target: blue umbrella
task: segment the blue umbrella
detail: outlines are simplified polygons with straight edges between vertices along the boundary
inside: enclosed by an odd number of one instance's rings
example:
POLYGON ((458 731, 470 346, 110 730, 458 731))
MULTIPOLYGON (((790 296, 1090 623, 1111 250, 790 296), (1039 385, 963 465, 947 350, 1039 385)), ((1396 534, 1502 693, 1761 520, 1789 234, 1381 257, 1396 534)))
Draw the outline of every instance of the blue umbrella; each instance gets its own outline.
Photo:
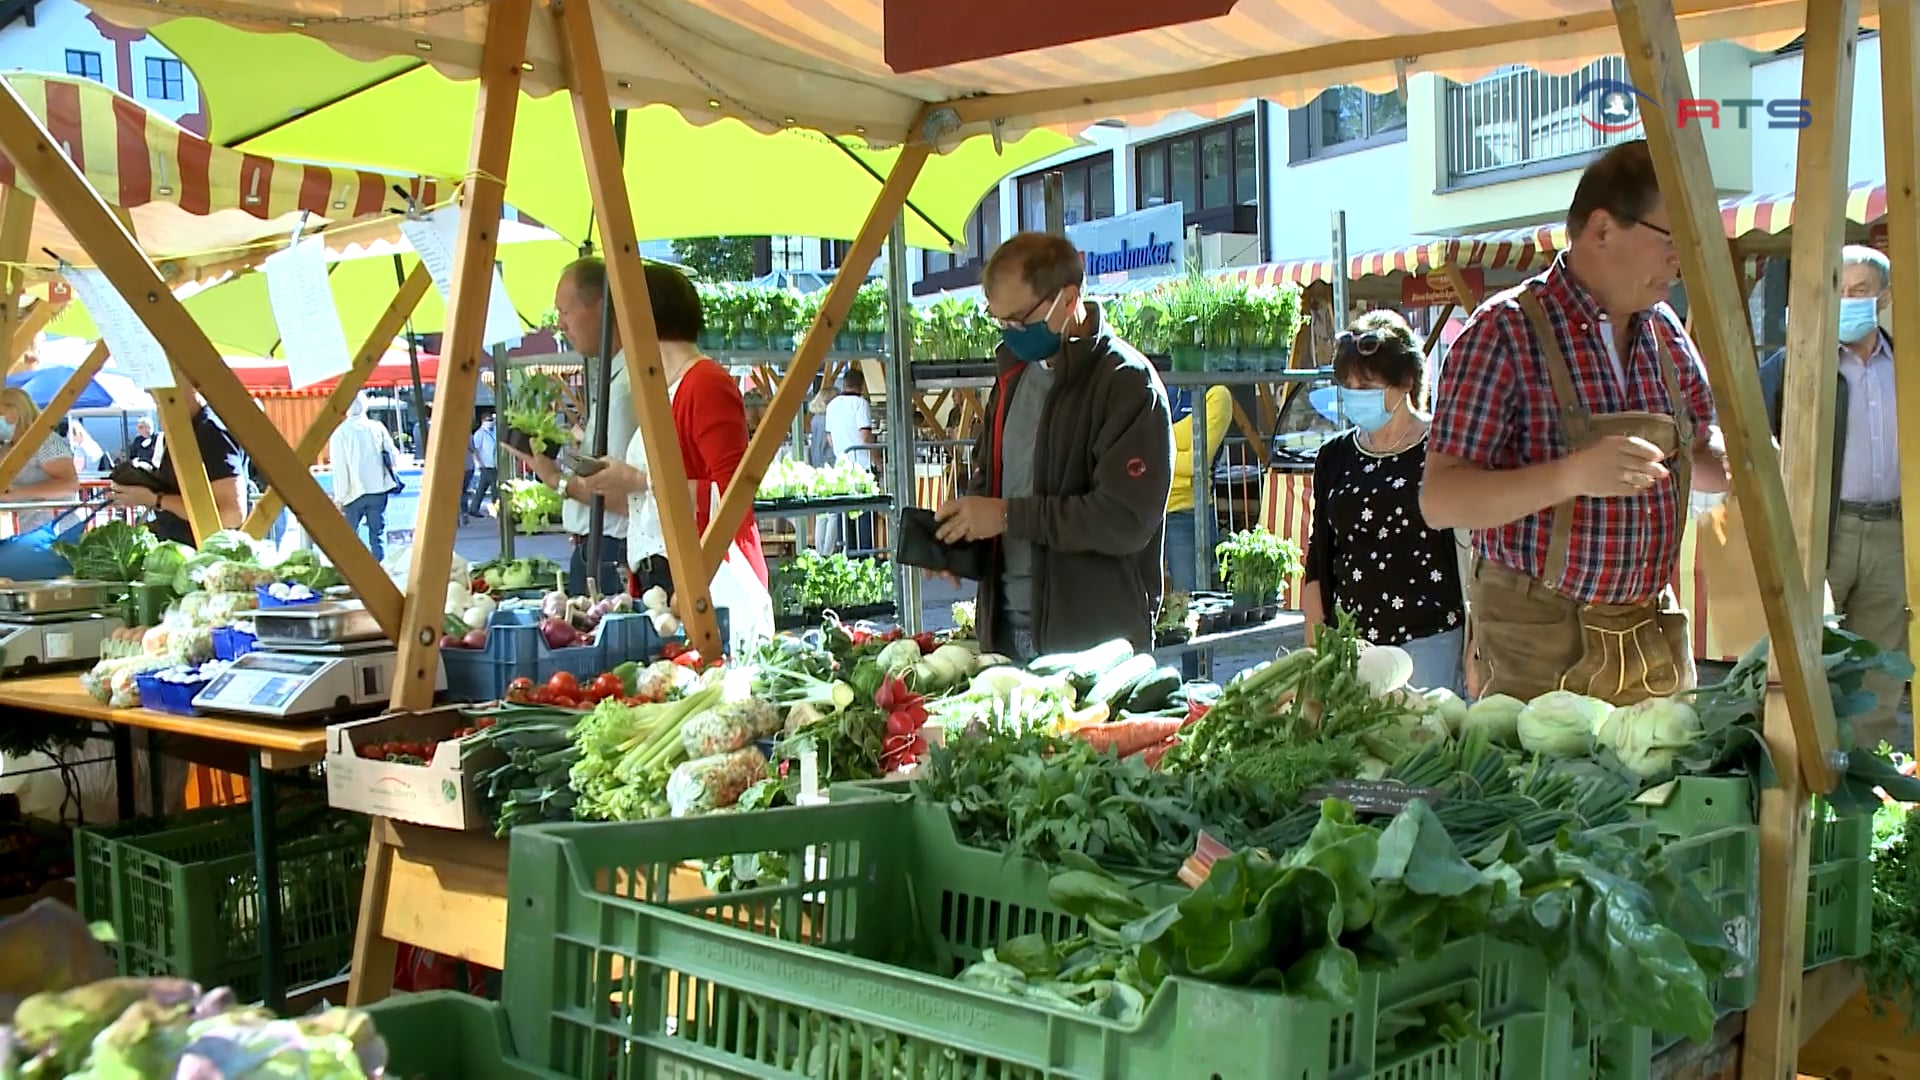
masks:
MULTIPOLYGON (((78 369, 72 366, 41 366, 30 370, 9 375, 6 379, 6 387, 23 389, 37 406, 45 407, 78 369)), ((112 395, 95 380, 89 380, 74 404, 74 408, 111 408, 115 403, 112 395)))

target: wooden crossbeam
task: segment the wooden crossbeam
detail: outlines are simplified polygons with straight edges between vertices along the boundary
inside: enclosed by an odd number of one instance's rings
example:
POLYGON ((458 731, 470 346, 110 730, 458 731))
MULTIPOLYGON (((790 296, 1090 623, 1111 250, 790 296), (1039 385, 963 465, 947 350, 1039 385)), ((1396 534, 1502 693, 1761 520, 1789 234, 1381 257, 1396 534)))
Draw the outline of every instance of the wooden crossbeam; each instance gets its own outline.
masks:
POLYGON ((1676 126, 1671 110, 1659 104, 1693 96, 1671 0, 1613 0, 1632 84, 1651 94, 1652 102, 1643 102, 1644 128, 1672 222, 1692 309, 1700 313, 1695 335, 1708 368, 1731 469, 1734 495, 1740 500, 1767 618, 1772 651, 1781 663, 1809 790, 1830 791, 1835 781, 1831 755, 1836 746, 1833 714, 1821 660, 1822 624, 1806 590, 1788 515, 1780 465, 1758 380, 1750 325, 1744 317, 1700 125, 1676 126))
POLYGON ((370 613, 390 635, 397 628, 401 595, 270 421, 125 228, 10 85, 0 79, 0 150, 55 212, 81 249, 87 252, 108 282, 128 300, 175 365, 197 388, 271 483, 279 487, 313 538, 358 593, 370 613))
POLYGON ((765 416, 704 534, 703 543, 708 563, 716 568, 724 558, 731 539, 750 510, 757 489, 784 440, 786 428, 804 405, 816 377, 865 277, 932 150, 925 142, 913 142, 903 146, 852 246, 840 264, 836 276, 769 405, 765 416))
POLYGON ((109 353, 106 343, 100 340, 82 363, 78 366, 25 431, 16 436, 12 447, 0 462, 0 490, 5 490, 53 433, 59 423, 107 361, 109 353))
MULTIPOLYGON (((350 404, 372 375, 391 344, 431 285, 431 278, 424 266, 416 264, 367 337, 348 370, 328 396, 295 448, 295 454, 302 462, 314 463, 345 416, 350 404)), ((270 487, 250 510, 242 529, 257 539, 265 536, 285 505, 277 490, 270 487)))
MULTIPOLYGON (((638 425, 648 458, 649 486, 658 506, 667 560, 674 576, 674 599, 690 646, 711 657, 724 653, 709 585, 727 550, 723 542, 720 559, 703 558, 694 501, 672 417, 671 400, 623 171, 623 163, 590 6, 578 0, 551 4, 573 98, 575 120, 586 161, 588 182, 605 256, 608 289, 620 335, 638 425)), ((781 420, 761 422, 763 434, 771 426, 779 436, 792 414, 781 420)))
MULTIPOLYGON (((1803 313, 1788 326, 1788 355, 1783 392, 1781 451, 1784 486, 1801 563, 1793 567, 1790 585, 1815 611, 1826 575, 1837 371, 1837 297, 1846 224, 1845 207, 1860 0, 1809 0, 1800 96, 1808 101, 1813 121, 1798 135, 1796 216, 1792 236, 1790 308, 1803 313)), ((1759 923, 1755 942, 1758 983, 1742 1046, 1743 1076, 1795 1076, 1800 1038, 1810 848, 1811 800, 1803 780, 1806 743, 1796 737, 1793 711, 1784 693, 1770 689, 1763 714, 1763 734, 1781 782, 1760 792, 1760 838, 1759 923)), ((1744 278, 1731 314, 1750 327, 1744 278)), ((1771 656, 1770 676, 1778 676, 1784 656, 1771 656)), ((1731 245, 1716 245, 1738 267, 1731 245)), ((1696 326, 1712 321, 1703 310, 1696 326)))
POLYGON ((21 304, 25 275, 22 265, 28 260, 37 200, 19 187, 11 187, 0 191, 0 336, 11 343, 23 319, 21 304))
POLYGON ((408 576, 409 586, 397 642, 399 651, 391 703, 396 710, 419 711, 431 706, 436 684, 445 599, 459 519, 456 506, 462 496, 470 441, 465 419, 473 413, 483 351, 482 347, 531 16, 531 0, 496 0, 488 6, 475 119, 445 321, 446 329, 436 386, 436 410, 441 422, 431 424, 419 503, 428 512, 416 534, 408 576))
MULTIPOLYGON (((1910 371, 1920 362, 1920 337, 1907 328, 1920 327, 1920 232, 1920 143, 1910 125, 1913 113, 1893 113, 1886 110, 1920 106, 1920 16, 1910 4, 1882 4, 1880 19, 1883 123, 1885 127, 1888 248, 1893 274, 1892 317, 1899 332, 1895 337, 1896 369, 1910 371)), ((1920 380, 1897 378, 1896 391, 1903 503, 1909 493, 1920 508, 1920 380)), ((1920 641, 1920 515, 1902 519, 1909 619, 1908 646, 1920 641)))
MULTIPOLYGON (((223 528, 211 486, 211 482, 193 425, 195 405, 191 397, 192 391, 178 385, 174 388, 150 390, 160 417, 166 457, 171 463, 186 513, 185 517, 198 545, 223 528)), ((176 366, 175 383, 182 383, 181 374, 176 366)))
POLYGON ((59 309, 49 301, 35 300, 22 309, 18 309, 17 317, 11 320, 11 339, 4 374, 10 374, 33 346, 39 334, 52 319, 59 309))

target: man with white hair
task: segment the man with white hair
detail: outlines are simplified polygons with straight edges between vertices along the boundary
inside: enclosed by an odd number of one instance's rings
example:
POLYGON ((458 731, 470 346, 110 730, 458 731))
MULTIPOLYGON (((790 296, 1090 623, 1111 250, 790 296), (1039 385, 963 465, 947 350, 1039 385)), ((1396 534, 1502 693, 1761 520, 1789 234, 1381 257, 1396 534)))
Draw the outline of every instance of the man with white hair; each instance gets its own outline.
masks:
POLYGON ((367 417, 365 402, 357 395, 349 405, 346 418, 329 439, 328 451, 332 475, 332 496, 335 503, 341 506, 348 525, 357 532, 363 521, 367 527, 369 550, 376 560, 384 559, 385 515, 388 499, 401 488, 394 466, 398 451, 391 435, 383 425, 367 417))
MULTIPOLYGON (((1883 253, 1871 247, 1850 245, 1843 249, 1838 325, 1839 344, 1827 580, 1845 629, 1890 650, 1904 651, 1907 643, 1906 587, 1904 577, 1901 491, 1894 353, 1883 323, 1890 308, 1891 263, 1883 253)), ((1876 711, 1853 722, 1856 744, 1870 747, 1883 740, 1901 749, 1911 749, 1894 718, 1902 687, 1887 679, 1868 684, 1880 698, 1876 711)), ((1762 362, 1760 376, 1774 434, 1779 437, 1786 357, 1784 348, 1762 362)))

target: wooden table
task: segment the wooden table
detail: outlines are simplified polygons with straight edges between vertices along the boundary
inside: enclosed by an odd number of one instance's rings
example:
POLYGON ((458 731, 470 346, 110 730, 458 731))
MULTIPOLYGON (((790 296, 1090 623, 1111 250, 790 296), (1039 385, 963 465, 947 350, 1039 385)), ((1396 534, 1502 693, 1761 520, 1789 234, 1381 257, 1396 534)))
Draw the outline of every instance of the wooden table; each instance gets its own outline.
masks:
POLYGON ((275 772, 308 768, 325 758, 325 729, 249 721, 176 715, 142 708, 116 709, 100 704, 81 689, 75 672, 0 679, 0 709, 35 712, 106 724, 112 733, 121 817, 128 820, 135 816, 131 731, 138 729, 148 732, 153 812, 159 814, 161 785, 158 748, 161 735, 167 736, 167 751, 185 759, 232 771, 244 771, 248 777, 263 965, 262 996, 267 1007, 278 1010, 284 1003, 285 991, 281 952, 279 871, 275 838, 275 772))

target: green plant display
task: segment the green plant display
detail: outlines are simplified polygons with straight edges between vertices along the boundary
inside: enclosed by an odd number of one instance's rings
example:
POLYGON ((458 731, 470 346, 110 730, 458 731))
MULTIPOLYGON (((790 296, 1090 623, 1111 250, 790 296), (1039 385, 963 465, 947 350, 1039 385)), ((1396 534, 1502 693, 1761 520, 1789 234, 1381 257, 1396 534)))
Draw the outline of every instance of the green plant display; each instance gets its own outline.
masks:
POLYGON ((1282 585, 1302 570, 1301 548, 1293 540, 1280 537, 1261 527, 1233 533, 1217 545, 1215 550, 1222 578, 1238 601, 1252 605, 1273 603, 1282 585))
POLYGON ((565 398, 565 386, 560 378, 549 373, 520 370, 509 373, 507 400, 504 416, 508 428, 525 436, 532 451, 537 454, 550 453, 569 442, 570 434, 560 419, 561 406, 565 398))

